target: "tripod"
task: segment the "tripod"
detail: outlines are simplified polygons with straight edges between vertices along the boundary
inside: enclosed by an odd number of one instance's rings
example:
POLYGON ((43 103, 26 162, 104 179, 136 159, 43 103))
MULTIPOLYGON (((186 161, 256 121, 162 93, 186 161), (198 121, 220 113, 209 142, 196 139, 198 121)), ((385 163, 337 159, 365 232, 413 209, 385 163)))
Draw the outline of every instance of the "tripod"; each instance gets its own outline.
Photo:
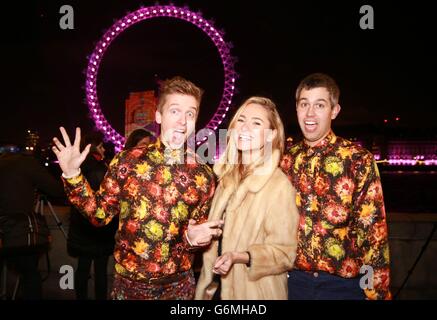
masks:
POLYGON ((56 222, 56 224, 63 234, 66 240, 68 238, 67 234, 62 224, 54 210, 52 205, 45 195, 40 195, 39 194, 37 203, 35 208, 35 212, 42 214, 40 215, 44 215, 44 202, 46 202, 49 209, 49 211, 56 222))
MULTIPOLYGON (((67 238, 67 234, 51 203, 45 195, 38 195, 36 204, 35 209, 35 213, 39 214, 44 216, 44 207, 46 203, 52 216, 55 221, 57 226, 63 234, 66 240, 67 238)), ((8 271, 6 265, 3 265, 1 277, 1 281, 2 285, 0 296, 1 297, 6 300, 7 298, 6 286, 7 280, 7 275, 8 271)), ((18 290, 20 286, 21 278, 22 277, 18 276, 14 286, 13 293, 11 299, 15 300, 18 290)), ((48 249, 45 253, 47 265, 47 276, 42 279, 43 282, 48 278, 51 269, 48 249)))

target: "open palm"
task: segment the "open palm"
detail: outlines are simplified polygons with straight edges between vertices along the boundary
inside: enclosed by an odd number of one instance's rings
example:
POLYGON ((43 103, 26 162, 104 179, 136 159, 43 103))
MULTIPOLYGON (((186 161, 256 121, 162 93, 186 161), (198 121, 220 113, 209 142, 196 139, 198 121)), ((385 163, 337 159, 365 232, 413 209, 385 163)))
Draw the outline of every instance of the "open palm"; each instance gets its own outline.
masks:
POLYGON ((64 146, 57 138, 53 138, 54 145, 52 149, 56 156, 59 162, 59 164, 64 174, 68 176, 77 173, 81 165, 87 156, 89 152, 91 145, 87 145, 84 150, 80 153, 80 143, 81 137, 80 128, 76 128, 76 133, 73 145, 72 145, 69 137, 63 127, 59 127, 64 141, 64 146))

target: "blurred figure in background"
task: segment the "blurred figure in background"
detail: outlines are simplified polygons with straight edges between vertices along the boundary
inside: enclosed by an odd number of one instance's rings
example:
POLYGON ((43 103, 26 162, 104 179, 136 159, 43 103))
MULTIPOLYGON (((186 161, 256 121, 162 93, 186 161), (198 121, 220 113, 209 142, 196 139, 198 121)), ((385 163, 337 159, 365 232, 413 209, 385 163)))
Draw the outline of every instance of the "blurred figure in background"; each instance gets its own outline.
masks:
POLYGON ((155 142, 155 138, 152 133, 142 128, 140 128, 131 132, 126 141, 124 148, 125 150, 138 146, 146 146, 150 144, 155 142))
POLYGON ((48 250, 49 240, 49 231, 46 223, 43 229, 47 232, 42 235, 42 227, 38 223, 39 219, 34 211, 37 199, 38 192, 53 197, 61 197, 65 196, 61 181, 54 178, 39 162, 31 153, 5 153, 0 155, 0 265, 7 264, 8 268, 15 270, 20 275, 20 286, 23 299, 42 299, 42 284, 41 277, 38 267, 40 255, 48 250))
MULTIPOLYGON (((115 240, 114 238, 118 225, 118 219, 114 219, 111 223, 103 227, 98 227, 94 226, 76 209, 71 207, 70 226, 68 236, 67 247, 69 255, 78 258, 77 267, 75 277, 75 284, 76 298, 80 300, 84 300, 88 299, 88 280, 90 277, 91 264, 94 263, 94 277, 95 297, 98 301, 107 299, 107 282, 108 278, 107 269, 109 256, 113 254, 115 240)), ((91 144, 91 149, 81 168, 83 173, 89 182, 92 189, 97 190, 107 170, 105 159, 105 150, 103 142, 103 136, 99 133, 92 133, 85 136, 83 140, 82 148, 88 144, 91 144)))

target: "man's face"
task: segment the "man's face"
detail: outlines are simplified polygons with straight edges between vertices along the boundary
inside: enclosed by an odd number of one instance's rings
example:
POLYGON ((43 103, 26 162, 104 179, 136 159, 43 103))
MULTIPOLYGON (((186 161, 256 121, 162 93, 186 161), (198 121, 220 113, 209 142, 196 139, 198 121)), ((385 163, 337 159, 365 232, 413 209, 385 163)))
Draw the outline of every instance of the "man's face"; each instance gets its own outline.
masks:
POLYGON ((340 111, 340 105, 331 106, 329 91, 323 87, 308 89, 310 90, 304 89, 302 90, 296 104, 297 114, 299 125, 306 141, 308 145, 312 146, 316 145, 325 138, 331 129, 331 121, 336 118, 336 117, 340 111))
POLYGON ((156 120, 161 126, 161 139, 165 142, 172 148, 180 148, 194 130, 197 117, 198 103, 193 96, 174 93, 176 94, 170 94, 166 96, 166 101, 162 108, 162 112, 156 111, 156 120))

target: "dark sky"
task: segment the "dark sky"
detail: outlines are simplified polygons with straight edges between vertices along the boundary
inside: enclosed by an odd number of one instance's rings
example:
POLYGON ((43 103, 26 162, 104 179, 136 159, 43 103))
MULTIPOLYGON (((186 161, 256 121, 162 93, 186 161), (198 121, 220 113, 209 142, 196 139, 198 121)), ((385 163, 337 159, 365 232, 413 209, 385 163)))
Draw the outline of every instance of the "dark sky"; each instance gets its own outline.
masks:
MULTIPOLYGON (((238 91, 233 102, 235 107, 250 95, 266 95, 276 102, 289 132, 295 129, 294 90, 301 79, 311 72, 326 72, 336 79, 342 91, 340 102, 343 108, 336 125, 341 126, 380 125, 385 118, 401 117, 400 125, 413 130, 433 130, 436 126, 436 89, 435 37, 435 18, 428 1, 410 3, 357 1, 349 4, 344 1, 295 1, 239 1, 199 0, 195 1, 172 1, 177 5, 186 5, 193 11, 201 11, 204 18, 214 20, 216 27, 225 31, 225 40, 233 43, 232 54, 238 59, 235 68, 239 75, 237 83, 238 91), (365 4, 372 4, 375 14, 375 30, 360 30, 360 7, 365 4)), ((0 143, 21 139, 26 129, 38 130, 44 141, 50 139, 61 125, 72 131, 76 125, 88 130, 93 127, 85 101, 84 83, 87 58, 92 52, 93 46, 113 23, 127 13, 157 3, 153 1, 33 1, 2 5, 1 38, 1 82, 2 94, 0 120, 0 143), (65 3, 74 8, 74 30, 61 30, 59 9, 65 3)), ((124 102, 130 91, 140 91, 153 88, 155 75, 162 79, 181 74, 206 90, 198 127, 202 127, 211 116, 221 97, 223 86, 223 72, 217 49, 204 33, 189 23, 174 19, 158 18, 145 21, 130 28, 112 43, 102 61, 98 82, 98 93, 104 114, 116 130, 122 131, 124 120, 124 102)))

